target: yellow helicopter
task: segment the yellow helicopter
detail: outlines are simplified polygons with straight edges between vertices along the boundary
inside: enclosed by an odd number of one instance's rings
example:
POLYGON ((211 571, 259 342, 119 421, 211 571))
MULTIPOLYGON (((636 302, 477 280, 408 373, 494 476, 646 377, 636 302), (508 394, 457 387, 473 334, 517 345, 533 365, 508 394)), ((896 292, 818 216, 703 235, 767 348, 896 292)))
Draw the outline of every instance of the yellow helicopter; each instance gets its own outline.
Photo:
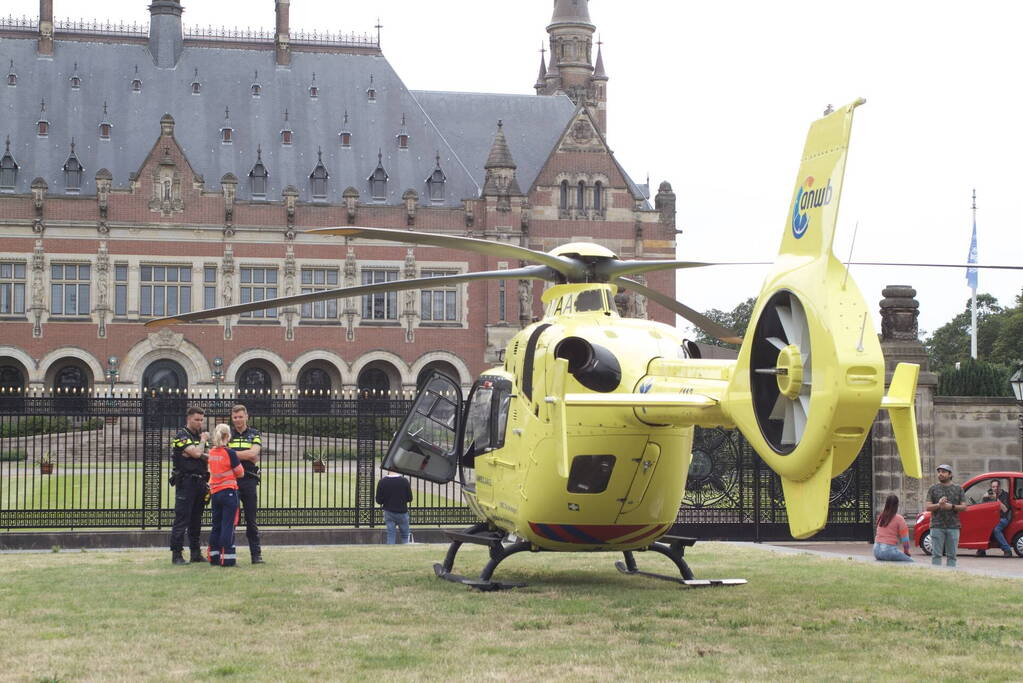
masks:
POLYGON ((619 260, 609 249, 590 243, 566 244, 546 253, 480 239, 376 228, 323 228, 309 232, 446 247, 534 262, 523 268, 385 283, 311 293, 181 315, 147 323, 162 325, 326 299, 490 279, 537 279, 556 283, 543 293, 544 316, 511 339, 502 365, 483 372, 463 402, 458 382, 437 372, 422 382, 417 399, 390 446, 382 467, 435 482, 460 481, 465 500, 481 521, 467 530, 449 533, 451 543, 444 562, 434 567, 439 577, 487 590, 520 585, 492 581, 493 572, 505 558, 523 551, 616 551, 625 554, 618 570, 676 581, 689 586, 746 583, 741 579, 696 581, 683 556, 693 539, 665 535, 675 521, 685 488, 695 426, 738 428, 760 456, 781 477, 792 536, 809 538, 825 526, 831 480, 851 466, 880 408, 888 409, 906 475, 922 477, 913 407, 919 366, 899 363, 885 397, 885 361, 866 304, 832 247, 853 114, 860 99, 814 122, 810 127, 777 258, 762 288, 745 339, 669 297, 628 278, 644 272, 707 265, 698 262, 619 260), (672 310, 714 336, 741 345, 738 360, 702 360, 677 329, 653 321, 620 318, 613 298, 619 287, 632 290, 672 310), (488 545, 491 559, 476 579, 453 573, 457 551, 464 542, 488 545), (679 569, 680 578, 640 572, 633 552, 646 550, 668 556, 679 569))

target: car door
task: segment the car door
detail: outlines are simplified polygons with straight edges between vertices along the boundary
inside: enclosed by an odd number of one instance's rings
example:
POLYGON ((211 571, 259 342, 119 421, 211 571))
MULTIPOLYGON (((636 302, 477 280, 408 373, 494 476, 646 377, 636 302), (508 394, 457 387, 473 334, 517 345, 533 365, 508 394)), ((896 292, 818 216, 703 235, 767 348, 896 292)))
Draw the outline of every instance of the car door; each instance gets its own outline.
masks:
POLYGON ((988 547, 990 536, 999 519, 1000 506, 997 501, 986 501, 982 500, 990 488, 990 479, 982 478, 970 484, 964 488, 964 500, 968 508, 960 514, 961 529, 959 543, 960 547, 975 549, 983 549, 988 547))
POLYGON ((392 441, 381 467, 438 483, 451 483, 457 472, 457 464, 460 450, 456 440, 462 408, 461 388, 455 381, 439 372, 433 372, 427 378, 409 413, 392 441))

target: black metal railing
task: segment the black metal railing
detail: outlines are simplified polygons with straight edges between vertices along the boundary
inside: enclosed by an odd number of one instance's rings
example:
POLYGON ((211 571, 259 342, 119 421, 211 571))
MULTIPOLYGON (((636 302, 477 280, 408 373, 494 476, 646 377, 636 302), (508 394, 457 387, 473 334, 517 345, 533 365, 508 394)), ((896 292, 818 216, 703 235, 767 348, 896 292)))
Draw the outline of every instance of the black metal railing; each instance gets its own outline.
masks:
MULTIPOLYGON (((384 524, 374 496, 384 453, 412 403, 410 395, 254 392, 237 395, 144 392, 104 396, 99 388, 93 392, 28 393, 0 388, 0 529, 168 528, 173 520, 173 489, 169 484, 172 437, 184 425, 186 409, 193 404, 205 409, 207 430, 219 423, 229 424, 231 407, 238 402, 248 406, 251 425, 262 432, 260 524, 277 527, 324 526, 376 527, 384 524)), ((781 482, 736 431, 697 428, 686 489, 675 532, 707 539, 774 540, 790 538, 781 482)), ((871 447, 869 440, 851 468, 833 481, 828 525, 819 538, 869 540, 873 528, 871 447)), ((442 485, 413 478, 412 524, 435 526, 475 522, 456 483, 442 485)))

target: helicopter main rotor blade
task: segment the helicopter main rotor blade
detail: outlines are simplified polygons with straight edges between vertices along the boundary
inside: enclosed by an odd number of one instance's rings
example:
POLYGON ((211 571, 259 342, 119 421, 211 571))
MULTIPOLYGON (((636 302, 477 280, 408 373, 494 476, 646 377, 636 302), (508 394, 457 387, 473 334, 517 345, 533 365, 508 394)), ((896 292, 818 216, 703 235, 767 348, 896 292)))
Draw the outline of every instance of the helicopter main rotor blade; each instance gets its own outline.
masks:
POLYGON ((313 228, 306 233, 317 235, 332 235, 386 240, 398 242, 449 248, 499 257, 519 259, 542 264, 562 274, 570 281, 584 281, 586 274, 586 268, 578 261, 537 251, 514 245, 480 239, 449 235, 380 228, 352 227, 313 228))
POLYGON ((148 327, 161 327, 173 324, 213 318, 218 317, 312 302, 342 298, 349 298, 377 293, 401 291, 436 286, 447 286, 482 280, 509 279, 525 279, 556 280, 556 273, 546 266, 537 265, 522 268, 498 270, 447 276, 402 280, 313 292, 228 306, 155 319, 144 324, 148 327))
POLYGON ((607 261, 596 264, 594 269, 596 274, 602 277, 605 281, 609 281, 617 277, 661 270, 671 270, 726 265, 770 265, 774 262, 711 262, 664 260, 630 260, 626 261, 607 261))
POLYGON ((647 297, 671 311, 679 315, 709 335, 727 343, 736 344, 742 344, 742 338, 735 332, 729 329, 670 297, 660 293, 637 282, 626 278, 616 278, 613 283, 647 297))
POLYGON ((978 264, 928 263, 899 263, 877 262, 851 262, 846 265, 875 266, 923 267, 952 268, 1000 269, 1003 270, 1023 270, 1023 265, 1000 265, 978 264))

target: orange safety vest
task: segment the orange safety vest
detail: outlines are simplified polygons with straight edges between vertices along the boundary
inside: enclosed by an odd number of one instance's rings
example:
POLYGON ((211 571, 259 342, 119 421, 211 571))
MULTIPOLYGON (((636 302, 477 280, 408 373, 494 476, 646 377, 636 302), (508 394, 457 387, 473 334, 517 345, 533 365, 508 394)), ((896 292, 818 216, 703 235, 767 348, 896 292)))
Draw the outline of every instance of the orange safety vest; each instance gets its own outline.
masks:
POLYGON ((211 494, 222 490, 238 488, 237 478, 243 476, 244 471, 240 463, 232 468, 227 450, 223 447, 215 447, 210 450, 208 462, 210 473, 210 483, 211 494))

